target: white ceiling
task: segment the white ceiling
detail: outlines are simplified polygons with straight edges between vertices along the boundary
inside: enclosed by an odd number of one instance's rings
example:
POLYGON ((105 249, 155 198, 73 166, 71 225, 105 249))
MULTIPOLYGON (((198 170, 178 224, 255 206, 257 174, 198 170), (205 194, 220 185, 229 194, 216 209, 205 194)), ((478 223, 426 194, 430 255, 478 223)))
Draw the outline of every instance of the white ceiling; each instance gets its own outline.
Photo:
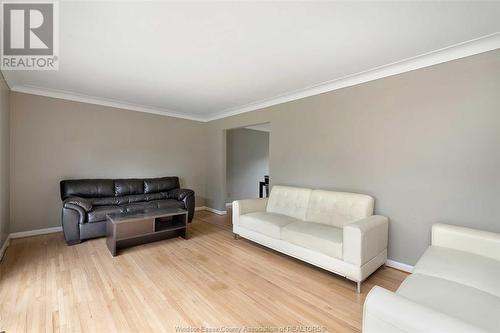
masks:
POLYGON ((482 40, 477 39, 500 31, 500 2, 250 2, 77 2, 61 1, 60 6, 60 63, 58 71, 5 71, 4 75, 11 89, 45 95, 201 120, 212 119, 389 75, 500 47, 500 33, 482 40), (394 66, 380 67, 424 54, 431 60, 420 62, 393 70, 394 66), (470 44, 463 44, 434 55, 427 53, 473 40, 470 44), (364 77, 358 80, 357 73, 364 77))

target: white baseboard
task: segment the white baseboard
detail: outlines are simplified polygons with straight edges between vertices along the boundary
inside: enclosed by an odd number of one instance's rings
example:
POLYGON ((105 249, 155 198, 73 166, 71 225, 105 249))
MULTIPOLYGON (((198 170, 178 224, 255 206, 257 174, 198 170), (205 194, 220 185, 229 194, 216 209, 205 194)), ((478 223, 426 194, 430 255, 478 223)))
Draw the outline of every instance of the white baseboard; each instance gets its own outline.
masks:
MULTIPOLYGON (((62 232, 62 226, 57 226, 59 227, 54 227, 39 229, 13 233, 9 234, 6 240, 0 249, 0 259, 1 261, 6 250, 10 243, 10 239, 22 238, 40 235, 54 233, 58 232, 62 232)), ((203 206, 200 207, 195 207, 195 211, 204 210, 214 211, 213 212, 218 214, 222 211, 217 211, 203 206)))
POLYGON ((215 208, 205 207, 205 210, 212 212, 219 215, 226 215, 227 213, 228 212, 224 210, 224 211, 213 209, 215 208))
POLYGON ((214 213, 218 215, 226 215, 227 213, 227 211, 216 210, 216 209, 204 206, 198 206, 200 207, 195 207, 195 211, 199 211, 204 210, 214 213))
POLYGON ((63 227, 59 226, 58 227, 54 227, 39 229, 27 231, 11 233, 10 236, 11 239, 28 237, 33 236, 47 234, 59 232, 61 232, 63 227))
POLYGON ((386 266, 394 268, 405 272, 412 273, 413 271, 414 266, 413 266, 395 261, 393 260, 387 259, 386 262, 386 266))
MULTIPOLYGON (((53 227, 33 230, 11 233, 9 236, 10 239, 21 238, 40 235, 54 233, 58 232, 62 232, 62 228, 63 227, 59 226, 57 227, 53 227)), ((204 206, 198 206, 200 207, 195 207, 195 211, 206 210, 215 213, 219 215, 225 215, 227 211, 222 211, 211 208, 204 206)))
POLYGON ((0 261, 2 260, 5 253, 7 249, 7 248, 10 244, 10 235, 8 235, 2 246, 0 250, 0 261))

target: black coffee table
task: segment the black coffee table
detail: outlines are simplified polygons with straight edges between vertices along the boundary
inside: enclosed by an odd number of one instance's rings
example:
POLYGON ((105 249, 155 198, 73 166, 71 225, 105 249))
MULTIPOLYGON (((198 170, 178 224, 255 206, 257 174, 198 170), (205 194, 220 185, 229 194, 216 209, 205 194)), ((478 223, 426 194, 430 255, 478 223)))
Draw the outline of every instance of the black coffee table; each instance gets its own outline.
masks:
POLYGON ((130 212, 107 214, 107 238, 106 240, 107 246, 113 256, 116 256, 117 249, 156 241, 179 236, 187 240, 188 211, 184 209, 171 208, 167 209, 142 209, 130 212))

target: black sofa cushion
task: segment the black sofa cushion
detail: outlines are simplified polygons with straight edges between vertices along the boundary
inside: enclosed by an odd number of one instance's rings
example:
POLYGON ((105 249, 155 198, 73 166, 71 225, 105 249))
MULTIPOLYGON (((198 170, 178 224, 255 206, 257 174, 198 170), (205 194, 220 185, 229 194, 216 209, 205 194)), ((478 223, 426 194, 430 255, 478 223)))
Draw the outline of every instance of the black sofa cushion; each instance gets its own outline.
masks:
POLYGON ((177 200, 168 199, 164 200, 157 200, 148 202, 138 203, 132 203, 124 206, 127 212, 138 211, 136 210, 147 209, 155 209, 178 208, 185 208, 185 206, 183 202, 177 200))
POLYGON ((94 198, 89 199, 91 202, 93 206, 102 206, 117 205, 119 200, 120 200, 120 197, 116 197, 112 196, 113 197, 94 198))
MULTIPOLYGON (((136 195, 130 195, 121 197, 117 197, 117 204, 119 205, 123 205, 136 202, 142 202, 149 201, 145 194, 138 194, 136 195)), ((159 198, 162 198, 160 194, 158 192, 159 198)))
POLYGON ((115 192, 115 196, 123 196, 130 195, 143 194, 144 192, 144 181, 141 179, 119 179, 114 181, 115 192))
POLYGON ((155 204, 159 209, 174 208, 185 208, 185 204, 181 201, 169 199, 165 199, 167 200, 160 200, 152 201, 151 203, 155 204))
POLYGON ((123 206, 101 206, 93 208, 91 211, 88 212, 88 222, 91 223, 102 221, 105 221, 107 218, 107 214, 117 213, 121 213, 125 212, 125 207, 123 206))
POLYGON ((109 179, 85 179, 83 180, 69 180, 61 181, 60 184, 61 199, 64 200, 70 197, 95 198, 108 197, 115 196, 115 188, 114 181, 109 179))
POLYGON ((167 192, 173 189, 180 187, 178 177, 165 177, 161 178, 145 179, 144 182, 144 193, 149 194, 147 193, 167 192))
POLYGON ((170 195, 166 192, 162 193, 155 193, 143 194, 131 195, 119 197, 113 197, 97 198, 89 199, 92 205, 97 206, 122 205, 137 202, 143 202, 155 200, 167 199, 170 195))
POLYGON ((168 199, 169 197, 167 192, 162 192, 158 193, 152 193, 144 194, 145 200, 145 201, 149 201, 158 200, 168 199))

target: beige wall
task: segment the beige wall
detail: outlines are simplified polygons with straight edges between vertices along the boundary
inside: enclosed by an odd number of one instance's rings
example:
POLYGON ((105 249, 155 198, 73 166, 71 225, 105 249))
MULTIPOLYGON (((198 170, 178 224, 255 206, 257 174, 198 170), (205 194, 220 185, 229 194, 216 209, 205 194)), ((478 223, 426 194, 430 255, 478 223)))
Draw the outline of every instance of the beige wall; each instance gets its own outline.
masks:
POLYGON ((413 265, 429 244, 431 225, 436 222, 444 222, 500 232, 500 52, 499 50, 327 93, 208 123, 207 140, 208 163, 207 168, 207 205, 219 209, 224 209, 225 177, 225 129, 271 121, 270 148, 270 183, 366 193, 376 197, 376 213, 390 217, 389 259, 413 265))
POLYGON ((197 194, 197 206, 204 205, 206 158, 204 146, 205 131, 204 124, 199 122, 111 108, 38 96, 11 92, 11 232, 16 232, 51 227, 60 226, 60 215, 61 203, 59 193, 59 181, 66 178, 107 177, 112 178, 169 176, 174 175, 179 176, 183 187, 192 188, 197 194))
MULTIPOLYGON (((11 193, 11 232, 30 230, 60 225, 59 180, 66 178, 93 177, 138 177, 179 175, 183 186, 192 188, 198 193, 197 204, 223 210, 226 192, 226 130, 270 121, 270 169, 271 183, 366 193, 376 197, 376 213, 390 217, 389 257, 394 260, 413 265, 429 244, 431 225, 436 222, 445 222, 499 232, 500 200, 500 52, 498 50, 415 71, 207 123, 197 122, 11 92, 11 193)), ((8 148, 4 139, 7 126, 3 118, 7 112, 2 112, 2 158, 8 148)))
POLYGON ((0 74, 0 248, 1 248, 9 233, 10 208, 9 187, 10 148, 10 133, 9 129, 10 111, 9 101, 10 93, 9 89, 5 82, 1 73, 0 74))

